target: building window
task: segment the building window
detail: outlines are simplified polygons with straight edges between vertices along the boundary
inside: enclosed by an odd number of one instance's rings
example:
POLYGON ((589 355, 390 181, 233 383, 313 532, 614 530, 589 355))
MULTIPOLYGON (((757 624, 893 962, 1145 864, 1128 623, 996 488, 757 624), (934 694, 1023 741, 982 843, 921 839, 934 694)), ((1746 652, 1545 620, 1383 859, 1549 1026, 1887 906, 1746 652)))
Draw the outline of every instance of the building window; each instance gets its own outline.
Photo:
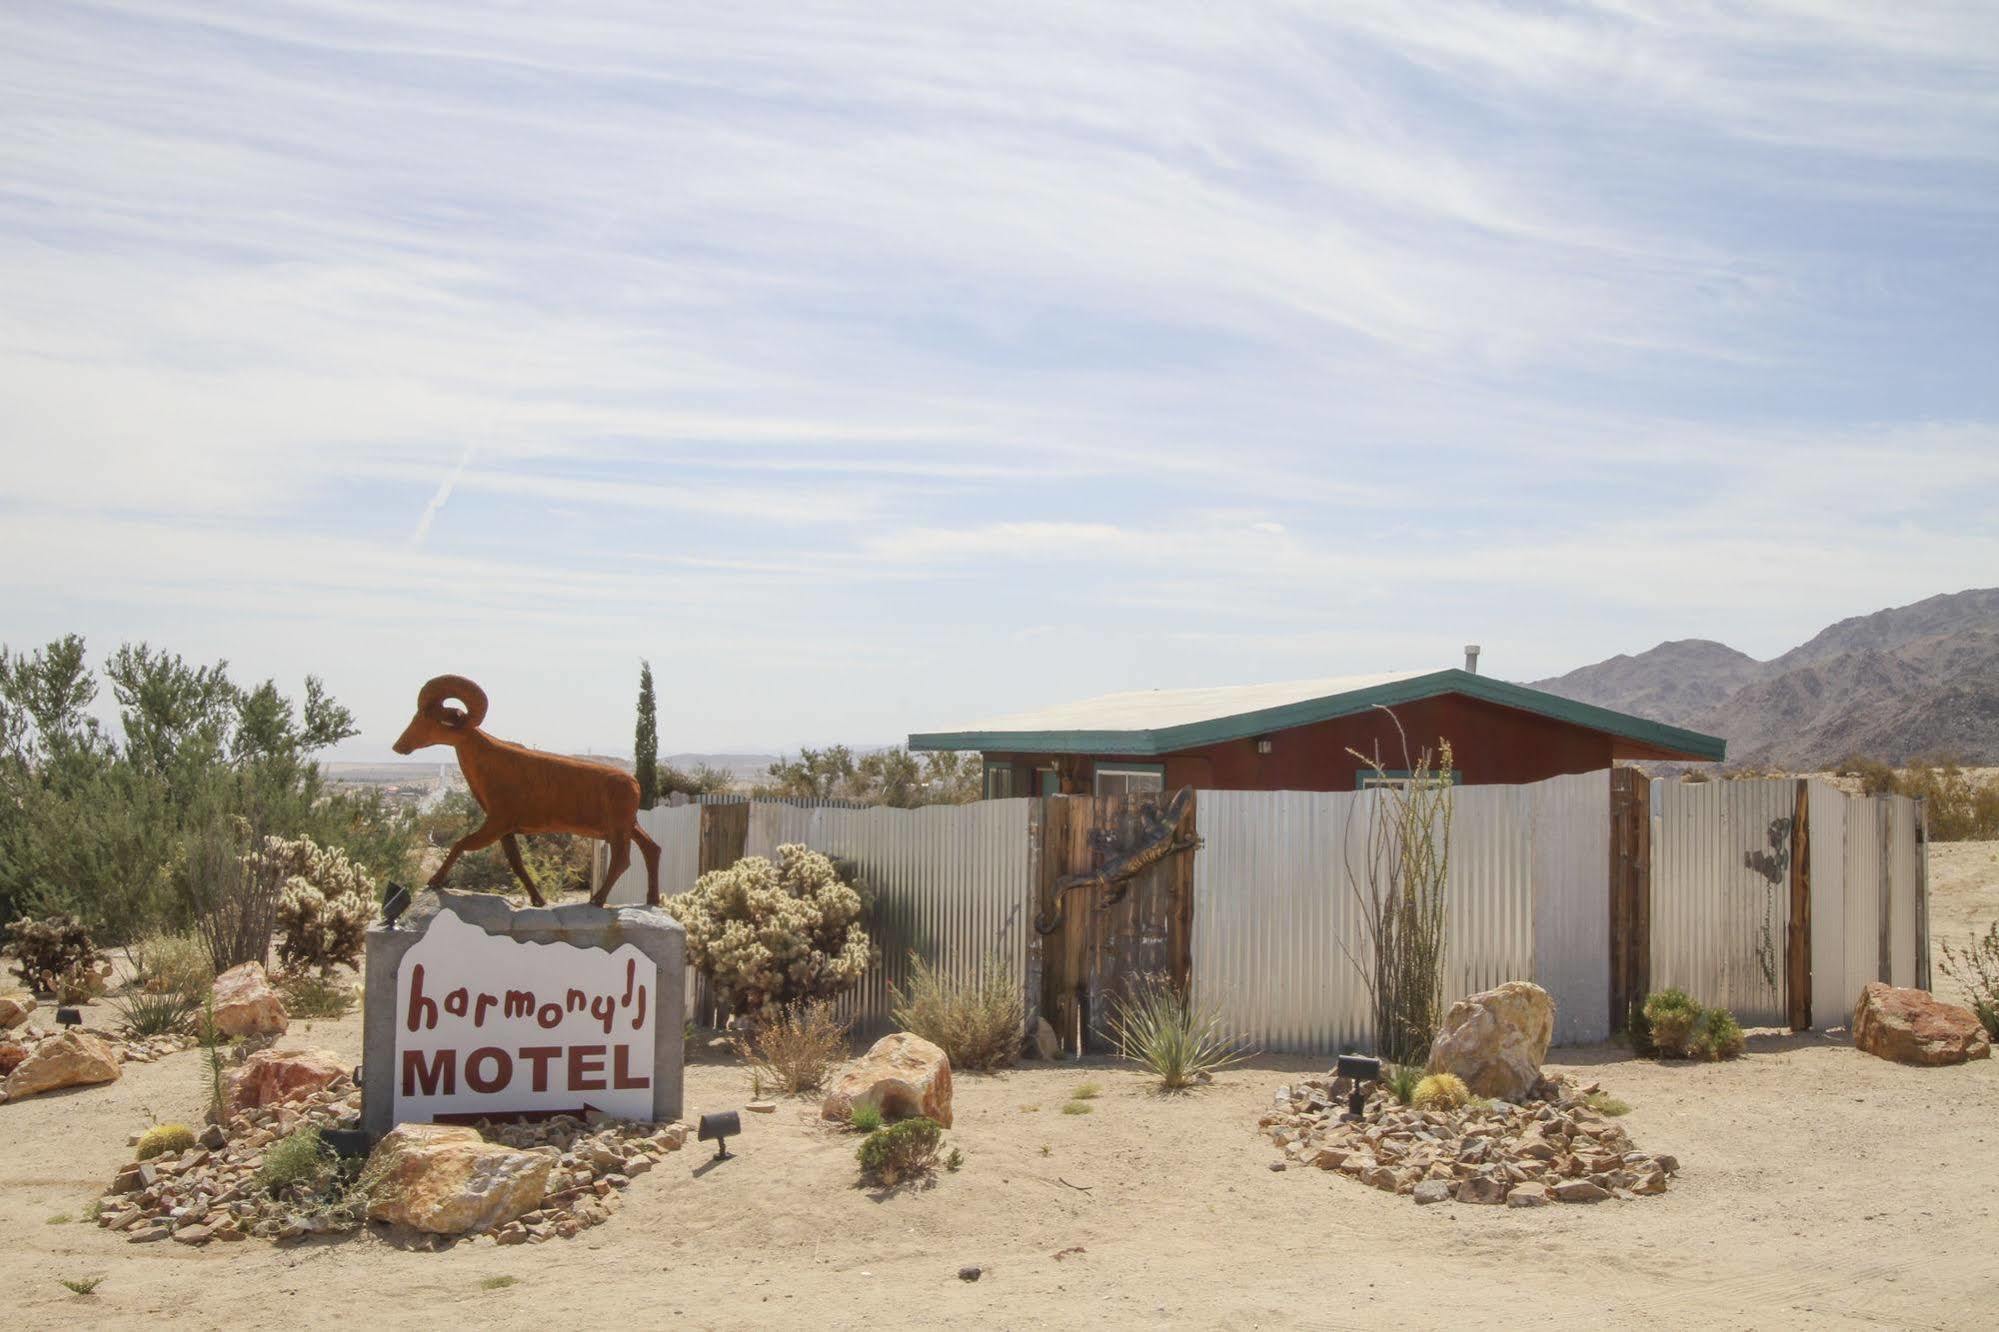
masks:
POLYGON ((1095 768, 1094 793, 1099 796, 1162 791, 1164 782, 1164 765, 1156 765, 1099 763, 1095 768))
MULTIPOLYGON (((1378 773, 1371 769, 1360 769, 1356 771, 1355 789, 1360 790, 1381 788, 1410 789, 1414 775, 1408 770, 1388 770, 1378 773)), ((1462 773, 1456 769, 1451 771, 1448 784, 1453 787, 1462 785, 1462 773)), ((1445 785, 1434 772, 1424 785, 1430 787, 1445 785)))
POLYGON ((998 799, 1011 798, 1014 794, 1014 770, 1011 763, 994 763, 989 761, 985 763, 983 771, 983 783, 984 797, 988 799, 998 799))

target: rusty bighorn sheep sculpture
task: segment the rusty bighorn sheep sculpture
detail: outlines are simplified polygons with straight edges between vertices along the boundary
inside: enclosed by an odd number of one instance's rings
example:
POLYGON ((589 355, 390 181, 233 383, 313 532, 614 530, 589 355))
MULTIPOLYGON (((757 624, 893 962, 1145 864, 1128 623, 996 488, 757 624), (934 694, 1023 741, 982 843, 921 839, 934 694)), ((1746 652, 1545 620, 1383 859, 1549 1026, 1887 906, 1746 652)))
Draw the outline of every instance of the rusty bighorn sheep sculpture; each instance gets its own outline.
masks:
POLYGON ((438 888, 461 855, 500 842, 510 867, 537 906, 547 905, 524 866, 516 838, 519 834, 560 833, 601 839, 611 845, 611 860, 601 887, 591 898, 592 905, 603 906, 611 888, 629 865, 631 845, 636 840, 647 867, 649 905, 659 904, 659 845, 636 824, 640 792, 635 778, 613 767, 530 749, 488 735, 478 728, 488 712, 488 697, 478 685, 463 676, 445 675, 429 680, 419 692, 416 714, 393 747, 401 755, 439 743, 453 747, 472 795, 487 816, 480 826, 454 844, 428 886, 438 888), (453 701, 465 703, 465 709, 449 706, 453 701))

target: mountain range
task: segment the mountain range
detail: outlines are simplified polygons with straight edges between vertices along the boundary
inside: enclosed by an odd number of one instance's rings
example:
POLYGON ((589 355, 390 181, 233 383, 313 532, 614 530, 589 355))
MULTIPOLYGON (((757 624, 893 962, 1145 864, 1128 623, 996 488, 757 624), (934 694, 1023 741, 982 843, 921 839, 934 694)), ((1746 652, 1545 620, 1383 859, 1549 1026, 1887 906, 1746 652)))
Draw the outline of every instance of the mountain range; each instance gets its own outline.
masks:
POLYGON ((1619 655, 1551 679, 1531 682, 1533 688, 1726 738, 1729 766, 1820 770, 1856 753, 1898 764, 1918 757, 1948 755, 1976 765, 1999 764, 1999 587, 1963 591, 1840 621, 1778 657, 1763 662, 1720 642, 1702 639, 1670 640, 1637 655, 1619 655))

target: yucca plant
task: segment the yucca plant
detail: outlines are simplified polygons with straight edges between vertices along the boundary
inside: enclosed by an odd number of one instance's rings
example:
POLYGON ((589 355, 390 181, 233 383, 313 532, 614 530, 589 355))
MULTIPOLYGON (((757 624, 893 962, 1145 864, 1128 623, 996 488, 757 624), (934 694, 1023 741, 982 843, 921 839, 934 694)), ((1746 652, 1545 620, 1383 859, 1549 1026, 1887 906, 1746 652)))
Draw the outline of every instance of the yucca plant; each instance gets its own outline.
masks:
POLYGON ((1107 1024, 1122 1057, 1139 1063, 1156 1076, 1164 1089, 1177 1090, 1243 1060, 1249 1053, 1228 1037, 1223 1028, 1218 1007, 1198 1004, 1176 992, 1168 978, 1157 975, 1139 976, 1128 993, 1115 1001, 1107 1024))
POLYGON ((120 1014, 125 1031, 131 1036, 139 1038, 183 1034, 190 1030, 201 1007, 201 999, 183 992, 132 990, 112 1002, 120 1014))
POLYGON ((1398 1104, 1410 1105, 1423 1079, 1422 1066, 1411 1064, 1394 1064, 1383 1066, 1382 1082, 1398 1104))

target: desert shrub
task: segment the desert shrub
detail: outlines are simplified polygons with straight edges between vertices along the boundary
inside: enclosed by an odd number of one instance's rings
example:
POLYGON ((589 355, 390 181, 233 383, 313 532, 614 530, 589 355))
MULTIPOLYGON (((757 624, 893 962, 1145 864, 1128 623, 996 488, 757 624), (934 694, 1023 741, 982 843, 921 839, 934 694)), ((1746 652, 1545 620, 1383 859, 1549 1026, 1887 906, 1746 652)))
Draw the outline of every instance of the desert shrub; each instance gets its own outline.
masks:
POLYGON ((168 1152, 186 1151, 196 1145, 195 1135, 187 1125, 174 1123, 156 1125, 142 1135, 136 1147, 135 1160, 145 1161, 168 1152))
POLYGON ((1082 1101, 1093 1100, 1100 1096, 1101 1089, 1099 1084, 1087 1081, 1078 1085, 1071 1094, 1072 1099, 1082 1101))
POLYGON ((815 1091, 824 1085, 833 1069, 848 1057, 847 1026, 836 1018, 830 1001, 814 1000, 778 1008, 765 1008, 746 1035, 731 1039, 736 1051, 749 1063, 755 1095, 771 1088, 789 1096, 815 1091))
POLYGON ((1423 1077, 1414 1088, 1409 1103, 1420 1109, 1448 1110, 1463 1107, 1470 1099, 1470 1091, 1461 1078, 1448 1072, 1423 1077))
POLYGON ((1072 1100, 1064 1104, 1061 1112, 1066 1115, 1087 1115, 1093 1113, 1094 1107, 1086 1100, 1072 1100))
POLYGON ((1702 1010, 1695 1024, 1691 1044, 1691 1052, 1709 1060, 1731 1059, 1741 1055, 1745 1045, 1743 1032, 1735 1016, 1727 1009, 1715 1007, 1702 1010))
POLYGON ((937 1122, 926 1117, 915 1117, 883 1128, 869 1135, 857 1148, 856 1155, 864 1180, 887 1187, 928 1174, 936 1165, 942 1131, 937 1122))
POLYGON ((1670 988, 1647 997, 1643 1011, 1652 1046, 1657 1054, 1672 1058, 1685 1057, 1689 1052, 1695 1026, 1701 1015, 1701 1007, 1682 990, 1670 988))
POLYGON ((334 1174, 334 1164, 322 1150, 318 1126, 309 1124, 295 1130, 265 1149, 262 1163, 257 1172, 257 1184, 268 1194, 274 1197, 289 1189, 311 1192, 325 1187, 334 1174))
POLYGON ((1398 1104, 1410 1105, 1423 1077, 1421 1066, 1412 1064, 1389 1064, 1383 1066, 1381 1080, 1389 1094, 1398 1104))
POLYGON ((953 980, 940 976, 925 960, 911 953, 911 976, 907 989, 894 988, 891 1016, 898 1025, 944 1050, 953 1068, 984 1071, 1013 1064, 1018 1056, 1026 1017, 1022 991, 998 953, 989 955, 971 980, 953 980))
POLYGON ((283 878, 259 871, 265 868, 249 848, 256 843, 249 821, 239 816, 217 813, 195 826, 187 839, 181 877, 196 930, 217 975, 251 960, 262 964, 268 955, 283 887, 283 878))
POLYGON ((58 1283, 78 1296, 91 1296, 106 1278, 103 1274, 81 1278, 63 1278, 58 1283))
POLYGON ((55 915, 38 920, 24 917, 7 926, 8 946, 16 961, 15 972, 27 988, 39 995, 55 994, 59 978, 80 971, 94 971, 99 955, 88 928, 70 915, 55 915))
POLYGON ((1589 1094, 1584 1101, 1591 1110, 1608 1117, 1619 1117, 1630 1112, 1631 1106, 1622 1100, 1603 1091, 1599 1090, 1589 1094))
POLYGON ((185 935, 155 934, 140 940, 127 950, 133 966, 135 986, 153 994, 183 995, 197 998, 212 984, 214 972, 206 950, 199 940, 185 935))
POLYGON ((278 978, 277 983, 287 1014, 294 1019, 339 1019, 352 1010, 356 1002, 353 987, 338 980, 308 971, 286 973, 278 978))
MULTIPOLYGON (((1403 733, 1403 766, 1408 775, 1391 777, 1376 757, 1349 748, 1350 754, 1372 771, 1372 790, 1351 808, 1364 825, 1350 831, 1350 843, 1359 849, 1343 866, 1349 890, 1360 908, 1365 947, 1342 948, 1368 988, 1378 1056, 1401 1064, 1426 1058, 1442 1019, 1447 918, 1445 905, 1452 818, 1453 750, 1444 740, 1436 753, 1424 748, 1412 759, 1403 733)), ((1387 713, 1401 735, 1401 722, 1387 713)))
POLYGON ((1190 997, 1178 994, 1167 978, 1157 975, 1140 975, 1127 994, 1114 1001, 1107 1025, 1121 1057, 1138 1063, 1155 1075, 1166 1090, 1182 1089, 1246 1058, 1248 1054, 1224 1033, 1219 1008, 1212 1004, 1196 1005, 1190 997))
POLYGON ((1981 779, 1964 769, 1961 761, 1949 755, 1914 759, 1900 770, 1871 759, 1852 755, 1838 766, 1840 775, 1859 777, 1865 795, 1898 794, 1925 801, 1928 836, 1935 842, 1999 838, 1999 779, 1981 779))
POLYGON ((735 1013, 754 1013, 768 1006, 835 996, 852 986, 871 964, 873 948, 861 921, 865 903, 859 890, 841 880, 830 858, 801 845, 780 845, 776 864, 762 857, 746 857, 727 869, 704 873, 689 892, 667 899, 665 909, 686 928, 688 954, 735 1013))
POLYGON ((879 1106, 871 1104, 861 1104, 853 1107, 850 1113, 849 1125, 854 1131, 864 1134, 871 1134, 882 1128, 885 1122, 883 1113, 879 1106))
POLYGON ((288 970, 316 969, 328 976, 337 966, 357 963, 376 904, 376 887, 367 874, 337 849, 323 848, 308 837, 291 838, 265 837, 261 848, 248 854, 245 868, 260 877, 281 882, 274 922, 280 963, 288 970))
POLYGON ((113 1001, 113 1005, 119 1012, 125 1032, 134 1038, 184 1034, 192 1028, 196 1014, 200 1011, 200 999, 195 995, 174 991, 154 992, 136 988, 113 1001))
POLYGON ((1958 984, 1989 1035, 1999 1040, 1999 922, 1993 922, 1983 936, 1975 936, 1961 952, 1946 942, 1941 943, 1940 970, 1958 984))

